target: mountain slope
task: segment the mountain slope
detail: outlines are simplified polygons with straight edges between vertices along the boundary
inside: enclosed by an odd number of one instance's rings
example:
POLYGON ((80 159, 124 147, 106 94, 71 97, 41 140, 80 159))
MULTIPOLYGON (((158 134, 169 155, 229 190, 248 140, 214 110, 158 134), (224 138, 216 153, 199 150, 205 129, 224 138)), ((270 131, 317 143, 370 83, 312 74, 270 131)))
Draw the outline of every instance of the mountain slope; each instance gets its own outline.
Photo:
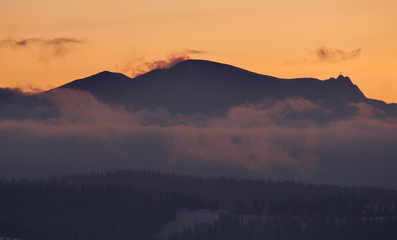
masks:
POLYGON ((312 78, 284 79, 258 74, 225 64, 201 60, 186 60, 168 69, 157 69, 132 79, 119 73, 103 72, 84 79, 77 80, 59 87, 90 91, 95 97, 105 102, 120 104, 133 109, 146 109, 165 108, 174 113, 184 113, 189 114, 197 112, 207 113, 222 113, 230 107, 250 102, 256 102, 268 98, 276 99, 297 98, 302 98, 315 101, 319 100, 335 104, 350 102, 364 102, 368 100, 357 86, 353 84, 349 78, 340 75, 337 79, 333 78, 324 81, 312 78))

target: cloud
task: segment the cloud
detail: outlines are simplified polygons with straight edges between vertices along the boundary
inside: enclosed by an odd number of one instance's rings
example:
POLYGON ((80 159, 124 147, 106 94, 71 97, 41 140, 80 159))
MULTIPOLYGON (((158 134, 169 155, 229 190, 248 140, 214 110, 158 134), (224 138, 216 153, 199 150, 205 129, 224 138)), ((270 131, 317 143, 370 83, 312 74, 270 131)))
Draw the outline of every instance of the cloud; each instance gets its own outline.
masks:
POLYGON ((183 49, 182 54, 203 54, 206 52, 204 51, 192 49, 183 49))
POLYGON ((28 84, 20 86, 21 89, 26 93, 34 94, 39 93, 45 91, 45 90, 36 84, 32 83, 31 83, 29 84, 28 84))
POLYGON ((150 70, 160 69, 169 68, 183 61, 190 59, 190 57, 186 55, 169 55, 166 60, 155 60, 151 62, 147 62, 145 63, 146 67, 150 70))
POLYGON ((349 60, 355 58, 359 56, 361 52, 361 48, 354 49, 350 51, 346 51, 338 49, 333 49, 325 47, 320 47, 315 51, 316 57, 316 61, 319 62, 337 62, 349 60))
POLYGON ((47 62, 54 58, 61 58, 66 56, 70 51, 74 49, 79 45, 83 44, 84 42, 83 40, 72 38, 68 38, 62 37, 60 38, 49 39, 39 38, 28 38, 17 40, 8 38, 0 41, 0 47, 4 48, 19 49, 23 48, 27 48, 33 51, 36 56, 38 60, 47 62))
POLYGON ((328 48, 324 46, 322 46, 313 51, 311 50, 306 50, 308 51, 310 55, 315 56, 310 58, 296 59, 287 59, 282 63, 286 65, 296 64, 319 63, 326 62, 333 63, 345 61, 353 59, 358 57, 361 53, 361 48, 354 49, 350 51, 346 51, 338 49, 328 48))
MULTIPOLYGON (((292 179, 321 183, 344 184, 370 184, 396 187, 397 178, 395 174, 397 151, 397 119, 388 117, 376 118, 377 110, 365 103, 354 103, 349 106, 355 110, 352 115, 322 123, 312 119, 319 114, 329 114, 329 110, 319 103, 301 99, 287 99, 282 101, 266 100, 257 104, 249 104, 231 107, 225 116, 209 116, 197 113, 192 115, 172 114, 165 110, 128 112, 121 107, 104 104, 96 99, 89 93, 71 90, 61 90, 33 98, 26 96, 29 100, 21 103, 36 101, 35 107, 23 106, 16 108, 14 103, 0 102, 3 109, 9 109, 14 104, 14 114, 30 112, 23 118, 0 117, 0 140, 2 147, 0 154, 0 176, 43 175, 78 171, 107 170, 122 168, 138 168, 204 175, 215 175, 285 179, 292 179)), ((9 95, 16 95, 23 99, 23 93, 7 90, 9 95)))
POLYGON ((177 64, 183 61, 190 59, 190 55, 201 54, 205 53, 204 51, 191 49, 182 49, 184 50, 169 55, 164 59, 158 59, 150 61, 147 61, 142 58, 140 59, 134 59, 133 61, 129 61, 125 66, 121 68, 121 71, 129 75, 130 76, 135 77, 155 69, 163 69, 172 67, 177 64))

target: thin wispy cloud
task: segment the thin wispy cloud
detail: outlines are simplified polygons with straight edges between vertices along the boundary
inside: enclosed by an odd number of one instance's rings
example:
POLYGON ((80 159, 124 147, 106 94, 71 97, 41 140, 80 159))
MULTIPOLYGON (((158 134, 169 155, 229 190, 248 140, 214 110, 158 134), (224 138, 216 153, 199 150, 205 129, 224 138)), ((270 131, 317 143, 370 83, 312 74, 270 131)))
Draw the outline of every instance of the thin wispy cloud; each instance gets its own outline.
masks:
POLYGON ((307 51, 310 56, 310 57, 299 59, 288 59, 283 62, 283 63, 287 65, 294 64, 305 64, 328 63, 334 63, 346 61, 354 59, 360 56, 362 49, 361 47, 349 51, 321 46, 323 47, 319 47, 315 50, 311 50, 307 49, 307 51))
POLYGON ((146 62, 144 63, 145 65, 148 69, 149 70, 161 69, 173 67, 175 65, 183 61, 190 59, 191 58, 187 55, 170 55, 164 60, 155 60, 151 62, 146 62))
POLYGON ((170 54, 166 57, 162 59, 157 59, 149 61, 142 58, 133 60, 126 63, 124 67, 121 68, 121 71, 132 77, 135 77, 145 73, 152 70, 169 68, 181 62, 186 60, 191 59, 191 55, 203 54, 205 51, 198 50, 192 49, 184 49, 181 51, 170 54))
POLYGON ((206 52, 204 51, 192 49, 184 49, 182 52, 182 54, 188 54, 186 55, 191 54, 203 54, 206 52))
POLYGON ((85 42, 81 39, 61 37, 59 38, 48 39, 40 38, 36 38, 14 39, 8 38, 0 40, 0 48, 8 48, 16 50, 21 49, 28 49, 32 51, 34 56, 40 61, 48 62, 54 58, 62 58, 66 56, 69 52, 85 42))
POLYGON ((361 52, 361 48, 354 49, 350 51, 346 51, 339 49, 335 49, 329 48, 322 46, 324 47, 319 47, 315 52, 316 57, 315 61, 318 62, 339 62, 349 60, 355 58, 359 56, 361 52))

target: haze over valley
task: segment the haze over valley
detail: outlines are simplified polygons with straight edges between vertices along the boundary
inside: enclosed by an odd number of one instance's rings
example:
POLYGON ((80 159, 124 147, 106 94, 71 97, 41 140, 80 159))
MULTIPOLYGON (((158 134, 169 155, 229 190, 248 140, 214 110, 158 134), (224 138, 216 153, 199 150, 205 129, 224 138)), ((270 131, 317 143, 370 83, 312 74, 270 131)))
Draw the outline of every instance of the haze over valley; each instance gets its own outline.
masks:
POLYGON ((254 73, 225 64, 200 60, 187 60, 165 69, 157 69, 133 78, 118 73, 102 72, 89 77, 74 81, 49 91, 31 95, 12 89, 1 89, 1 121, 0 125, 2 148, 0 162, 1 175, 7 177, 34 177, 65 173, 114 170, 128 168, 153 170, 204 176, 223 176, 253 178, 292 179, 306 182, 348 185, 372 185, 388 187, 396 187, 395 167, 397 135, 396 105, 368 98, 350 78, 343 76, 322 80, 312 78, 296 79, 283 79, 254 73))

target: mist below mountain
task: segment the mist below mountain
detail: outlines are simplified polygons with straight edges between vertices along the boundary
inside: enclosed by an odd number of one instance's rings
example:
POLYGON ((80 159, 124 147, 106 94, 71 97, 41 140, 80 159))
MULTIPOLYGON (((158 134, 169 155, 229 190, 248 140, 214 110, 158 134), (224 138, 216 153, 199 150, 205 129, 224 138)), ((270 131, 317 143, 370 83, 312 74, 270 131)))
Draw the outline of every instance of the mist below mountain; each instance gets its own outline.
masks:
POLYGON ((397 167, 397 128, 396 105, 366 98, 359 88, 346 76, 321 80, 311 78, 293 79, 282 79, 254 73, 228 65, 200 60, 187 60, 167 69, 157 69, 132 79, 120 73, 104 72, 72 82, 55 89, 34 95, 27 95, 18 90, 0 89, 0 140, 2 147, 0 154, 0 173, 1 177, 44 176, 61 173, 114 170, 125 168, 155 170, 203 176, 222 176, 252 178, 293 179, 309 182, 348 185, 371 185, 397 187, 397 178, 393 170, 397 167))

